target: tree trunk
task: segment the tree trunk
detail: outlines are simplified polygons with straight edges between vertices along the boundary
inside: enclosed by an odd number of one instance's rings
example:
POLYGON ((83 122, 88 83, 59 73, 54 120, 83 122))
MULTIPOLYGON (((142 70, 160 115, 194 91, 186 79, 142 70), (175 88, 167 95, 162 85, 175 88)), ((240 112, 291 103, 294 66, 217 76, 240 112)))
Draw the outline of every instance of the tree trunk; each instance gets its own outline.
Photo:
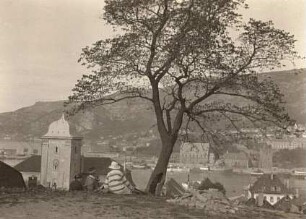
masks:
POLYGON ((147 185, 146 191, 151 194, 156 195, 160 195, 156 193, 159 192, 157 188, 158 187, 162 187, 165 182, 167 170, 167 168, 173 149, 176 140, 173 139, 171 140, 162 141, 163 143, 161 151, 155 168, 150 177, 149 181, 147 185))
MULTIPOLYGON (((161 106, 159 93, 158 82, 151 80, 152 90, 152 96, 155 113, 156 117, 157 125, 161 140, 162 144, 162 148, 155 168, 151 175, 147 186, 146 191, 151 194, 156 195, 157 187, 162 188, 166 178, 167 168, 171 154, 172 154, 173 148, 177 140, 180 127, 182 123, 183 113, 185 111, 181 110, 179 111, 174 122, 173 129, 169 128, 169 130, 166 128, 163 116, 163 112, 161 106)), ((168 126, 171 125, 171 120, 168 121, 168 126)))

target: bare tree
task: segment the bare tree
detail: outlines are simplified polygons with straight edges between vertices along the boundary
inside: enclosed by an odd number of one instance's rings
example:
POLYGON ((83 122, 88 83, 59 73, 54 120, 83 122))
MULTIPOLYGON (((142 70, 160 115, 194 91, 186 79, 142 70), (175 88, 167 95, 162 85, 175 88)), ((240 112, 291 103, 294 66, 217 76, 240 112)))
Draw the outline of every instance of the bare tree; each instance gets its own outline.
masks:
POLYGON ((277 86, 270 81, 257 79, 259 71, 281 67, 283 60, 293 60, 297 55, 294 49, 294 37, 287 32, 274 28, 271 21, 265 22, 252 19, 244 24, 237 10, 241 7, 247 7, 242 0, 184 0, 179 2, 174 0, 105 0, 104 19, 120 32, 116 37, 96 42, 90 47, 84 48, 79 61, 93 70, 91 74, 83 76, 77 83, 73 91, 73 95, 69 97, 70 103, 76 103, 77 110, 112 103, 131 98, 141 98, 150 102, 153 106, 162 147, 158 161, 149 181, 147 188, 148 192, 155 194, 156 187, 159 183, 163 184, 170 156, 183 124, 187 127, 192 123, 196 124, 207 136, 213 136, 214 132, 212 125, 224 120, 228 121, 234 127, 238 129, 241 124, 241 117, 255 125, 262 123, 284 124, 290 120, 282 105, 282 95, 277 86))

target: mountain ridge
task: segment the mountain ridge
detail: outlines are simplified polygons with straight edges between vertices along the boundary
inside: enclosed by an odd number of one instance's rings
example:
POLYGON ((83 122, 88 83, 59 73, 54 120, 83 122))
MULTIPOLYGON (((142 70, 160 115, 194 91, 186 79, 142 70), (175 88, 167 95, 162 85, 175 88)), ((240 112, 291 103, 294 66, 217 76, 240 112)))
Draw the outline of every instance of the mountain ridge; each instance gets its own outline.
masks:
MULTIPOLYGON (((155 124, 155 119, 152 108, 149 103, 139 99, 125 101, 110 105, 102 106, 89 110, 83 113, 79 113, 70 119, 72 130, 78 134, 90 139, 97 141, 103 139, 107 136, 111 136, 111 139, 122 136, 126 138, 135 138, 131 136, 146 135, 146 132, 150 131, 155 124)), ((37 101, 34 105, 21 108, 15 111, 11 112, 0 113, 0 140, 8 136, 13 139, 29 139, 35 137, 40 137, 46 133, 50 123, 60 118, 64 110, 63 105, 64 101, 37 101)), ((306 85, 306 69, 300 69, 298 70, 293 70, 263 73, 259 75, 259 78, 269 78, 276 83, 284 94, 285 105, 289 115, 299 123, 305 124, 306 120, 306 107, 305 109, 306 99, 305 93, 306 85)))

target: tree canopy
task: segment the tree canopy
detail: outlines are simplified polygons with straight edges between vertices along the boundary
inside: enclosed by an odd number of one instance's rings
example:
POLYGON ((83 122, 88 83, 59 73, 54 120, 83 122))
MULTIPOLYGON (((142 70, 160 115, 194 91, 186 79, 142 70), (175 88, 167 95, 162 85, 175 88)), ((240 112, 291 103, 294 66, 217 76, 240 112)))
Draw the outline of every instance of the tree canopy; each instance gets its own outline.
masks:
POLYGON ((77 83, 69 100, 77 105, 77 110, 104 104, 109 104, 131 98, 142 98, 152 103, 163 147, 156 169, 153 174, 165 173, 169 158, 183 124, 186 131, 191 123, 199 127, 208 139, 212 139, 215 134, 215 125, 222 120, 227 120, 232 127, 238 129, 242 125, 240 117, 244 117, 246 121, 256 126, 260 123, 272 123, 276 125, 284 125, 290 120, 282 105, 282 95, 276 85, 270 80, 259 80, 257 76, 262 71, 281 67, 284 60, 293 60, 297 55, 294 49, 294 37, 289 33, 274 27, 271 21, 266 22, 254 19, 244 22, 237 10, 242 7, 247 7, 243 0, 105 0, 104 20, 117 30, 118 35, 112 38, 98 41, 91 46, 84 48, 79 61, 93 70, 91 74, 83 76, 77 83))

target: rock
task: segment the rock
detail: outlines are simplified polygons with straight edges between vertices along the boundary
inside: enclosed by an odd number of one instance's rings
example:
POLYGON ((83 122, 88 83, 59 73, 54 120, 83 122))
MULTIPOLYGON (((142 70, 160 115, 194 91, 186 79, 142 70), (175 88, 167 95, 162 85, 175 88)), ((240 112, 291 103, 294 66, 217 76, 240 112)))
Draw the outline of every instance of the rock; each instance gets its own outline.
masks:
POLYGON ((168 201, 168 202, 186 206, 192 208, 202 209, 209 214, 213 215, 218 213, 227 214, 229 213, 234 214, 238 209, 236 206, 234 207, 224 194, 215 189, 209 189, 211 190, 202 191, 192 190, 180 197, 176 199, 172 199, 172 201, 168 201))
POLYGON ((205 204, 200 202, 196 202, 196 208, 201 209, 203 209, 205 206, 205 204))
POLYGON ((229 213, 235 214, 237 212, 233 209, 231 209, 230 208, 229 213))

